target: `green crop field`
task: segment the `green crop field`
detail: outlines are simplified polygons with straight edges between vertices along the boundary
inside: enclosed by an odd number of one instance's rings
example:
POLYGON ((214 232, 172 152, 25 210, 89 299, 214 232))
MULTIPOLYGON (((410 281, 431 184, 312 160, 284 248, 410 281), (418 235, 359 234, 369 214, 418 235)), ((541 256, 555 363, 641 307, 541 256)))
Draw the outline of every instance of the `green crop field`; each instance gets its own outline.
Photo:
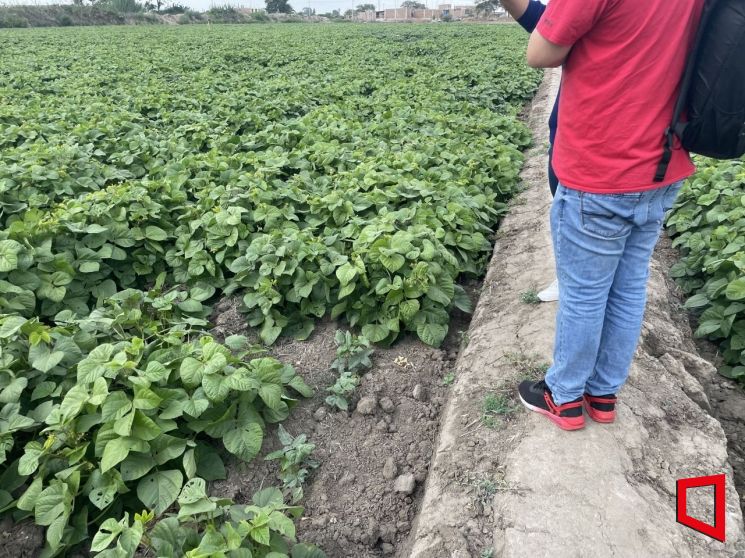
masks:
POLYGON ((311 391, 290 366, 257 354, 245 337, 233 336, 221 342, 209 336, 211 304, 230 294, 242 299, 246 320, 268 345, 284 334, 306 339, 320 317, 339 319, 374 343, 391 343, 406 332, 438 346, 447 334, 450 310, 472 306, 458 280, 483 273, 495 227, 517 185, 523 150, 531 136, 516 116, 537 87, 541 74, 523 66, 524 34, 509 26, 416 26, 278 25, 257 27, 103 28, 2 31, 0 40, 0 512, 46 527, 45 557, 82 545, 101 557, 132 557, 141 541, 159 556, 318 557, 322 552, 294 541, 294 520, 301 512, 272 487, 255 495, 253 507, 209 497, 206 483, 225 473, 217 447, 248 461, 260 451, 266 425, 284 420, 295 402, 311 391))
POLYGON ((667 223, 670 233, 674 238, 673 245, 680 248, 683 258, 670 270, 685 293, 691 295, 685 307, 701 311, 697 335, 719 342, 724 363, 719 372, 726 376, 745 383, 745 163, 741 161, 723 162, 699 158, 697 173, 682 189, 678 202, 667 223))

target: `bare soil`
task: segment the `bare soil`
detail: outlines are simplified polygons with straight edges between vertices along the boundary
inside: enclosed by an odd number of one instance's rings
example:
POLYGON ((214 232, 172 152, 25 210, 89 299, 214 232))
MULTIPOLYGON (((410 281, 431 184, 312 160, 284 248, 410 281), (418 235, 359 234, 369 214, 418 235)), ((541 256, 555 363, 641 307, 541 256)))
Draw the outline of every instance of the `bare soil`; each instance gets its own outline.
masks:
MULTIPOLYGON (((420 504, 423 484, 426 479, 439 426, 440 413, 448 391, 446 376, 453 372, 462 332, 468 330, 468 316, 458 314, 451 323, 450 334, 443 348, 432 348, 408 335, 391 347, 374 349, 372 369, 364 375, 348 412, 334 411, 325 404, 326 390, 337 378, 330 366, 336 355, 334 332, 342 326, 332 322, 321 322, 309 340, 302 342, 282 338, 270 350, 272 355, 292 365, 315 390, 315 396, 300 403, 282 425, 294 436, 305 433, 316 446, 312 457, 321 463, 311 476, 302 503, 306 512, 298 527, 299 540, 316 543, 332 558, 368 558, 396 554, 408 535, 420 504), (398 492, 393 488, 398 479, 406 480, 408 474, 414 477, 413 491, 398 492), (361 413, 355 407, 363 398, 369 407, 361 413)), ((240 503, 248 502, 252 494, 263 486, 277 483, 277 464, 263 460, 262 456, 280 447, 275 432, 270 430, 261 456, 249 464, 232 461, 228 468, 228 479, 213 483, 212 493, 229 497, 240 503)), ((219 337, 247 331, 236 300, 224 300, 216 309, 214 333, 219 337)))

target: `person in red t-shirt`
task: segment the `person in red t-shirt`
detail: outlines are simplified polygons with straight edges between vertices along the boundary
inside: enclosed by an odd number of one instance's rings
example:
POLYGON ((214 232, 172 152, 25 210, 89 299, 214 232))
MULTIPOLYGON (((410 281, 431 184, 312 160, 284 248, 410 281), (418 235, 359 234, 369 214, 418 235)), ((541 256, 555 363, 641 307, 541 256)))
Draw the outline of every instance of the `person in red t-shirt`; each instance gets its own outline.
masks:
POLYGON ((644 311, 650 258, 657 241, 665 212, 672 207, 682 181, 696 171, 686 151, 675 149, 668 171, 669 182, 663 186, 653 180, 662 155, 664 132, 671 119, 682 76, 705 0, 592 0, 551 0, 530 40, 527 53, 528 64, 534 67, 563 67, 559 122, 553 165, 560 182, 551 211, 552 234, 560 290, 553 363, 544 380, 519 384, 520 398, 527 407, 548 417, 563 429, 572 430, 584 427, 583 405, 593 420, 611 423, 615 418, 616 395, 626 380, 640 334, 644 311))

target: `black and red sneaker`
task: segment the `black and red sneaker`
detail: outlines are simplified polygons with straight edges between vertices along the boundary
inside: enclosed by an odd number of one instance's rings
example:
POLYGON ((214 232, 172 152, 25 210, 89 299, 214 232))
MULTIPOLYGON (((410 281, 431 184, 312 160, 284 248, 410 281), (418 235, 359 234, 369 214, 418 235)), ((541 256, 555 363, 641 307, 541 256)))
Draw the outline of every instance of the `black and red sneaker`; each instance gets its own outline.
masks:
POLYGON ((545 381, 541 380, 537 382, 523 381, 518 388, 521 401, 528 409, 540 413, 548 418, 563 430, 577 430, 583 428, 585 424, 582 409, 582 398, 560 405, 555 404, 550 390, 545 381))
POLYGON ((595 422, 604 423, 611 423, 615 421, 616 415, 615 407, 617 399, 616 395, 612 394, 599 396, 593 396, 585 393, 583 398, 585 408, 588 414, 595 422))

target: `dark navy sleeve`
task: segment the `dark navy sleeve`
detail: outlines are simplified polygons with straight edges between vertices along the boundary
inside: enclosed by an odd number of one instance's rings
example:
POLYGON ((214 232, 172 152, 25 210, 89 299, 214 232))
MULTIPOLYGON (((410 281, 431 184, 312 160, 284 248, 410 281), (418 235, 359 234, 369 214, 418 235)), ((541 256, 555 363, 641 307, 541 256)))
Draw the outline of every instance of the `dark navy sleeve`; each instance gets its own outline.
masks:
POLYGON ((530 0, 529 4, 525 12, 516 22, 523 27, 527 32, 532 33, 539 21, 546 8, 544 4, 537 0, 530 0))

